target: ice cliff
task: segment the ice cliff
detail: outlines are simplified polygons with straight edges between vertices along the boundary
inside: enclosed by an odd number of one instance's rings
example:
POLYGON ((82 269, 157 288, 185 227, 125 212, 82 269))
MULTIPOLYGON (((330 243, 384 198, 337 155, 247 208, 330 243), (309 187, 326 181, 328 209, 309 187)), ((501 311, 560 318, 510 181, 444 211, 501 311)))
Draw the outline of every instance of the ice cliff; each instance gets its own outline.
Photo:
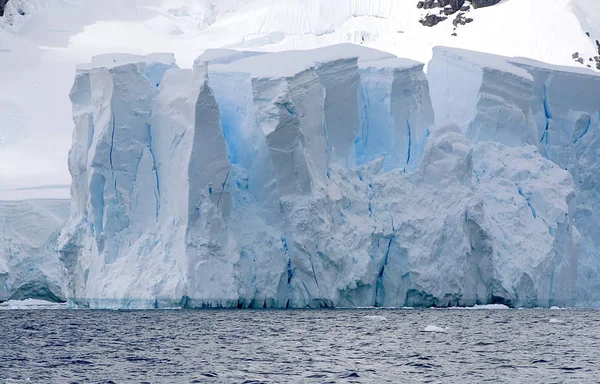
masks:
MULTIPOLYGON (((422 64, 359 46, 341 45, 322 49, 263 54, 221 50, 207 51, 197 59, 193 70, 176 68, 172 56, 159 54, 146 57, 106 55, 79 69, 71 95, 76 126, 68 164, 73 178, 71 215, 57 243, 67 276, 67 296, 76 304, 95 308, 206 307, 436 306, 502 303, 517 306, 575 305, 578 295, 580 235, 574 225, 578 195, 571 174, 543 156, 535 141, 535 109, 526 102, 526 89, 534 89, 535 80, 524 68, 511 68, 510 76, 471 65, 470 75, 491 80, 483 98, 475 88, 463 87, 473 104, 456 115, 459 125, 445 124, 433 129, 434 113, 422 64), (502 97, 508 100, 497 126, 489 122, 502 97)), ((451 104, 440 106, 441 115, 454 113, 451 104)), ((434 105, 439 104, 438 89, 433 87, 434 105)))
POLYGON ((541 154, 572 175, 575 187, 574 210, 571 214, 575 226, 581 234, 581 252, 578 258, 578 267, 573 277, 577 287, 574 298, 580 305, 598 305, 600 301, 600 280, 599 276, 600 246, 597 235, 600 228, 598 184, 600 174, 597 162, 600 157, 599 123, 600 115, 600 75, 590 70, 556 66, 521 58, 510 58, 456 49, 438 47, 434 49, 434 56, 428 67, 428 76, 430 83, 433 103, 439 119, 449 118, 460 122, 462 130, 475 142, 483 140, 497 140, 516 147, 528 142, 538 147, 541 154))
POLYGON ((63 274, 58 252, 55 250, 57 238, 69 213, 69 200, 55 200, 41 199, 36 200, 0 201, 0 301, 6 301, 11 299, 18 300, 33 298, 51 301, 63 301, 67 298, 63 285, 63 274))

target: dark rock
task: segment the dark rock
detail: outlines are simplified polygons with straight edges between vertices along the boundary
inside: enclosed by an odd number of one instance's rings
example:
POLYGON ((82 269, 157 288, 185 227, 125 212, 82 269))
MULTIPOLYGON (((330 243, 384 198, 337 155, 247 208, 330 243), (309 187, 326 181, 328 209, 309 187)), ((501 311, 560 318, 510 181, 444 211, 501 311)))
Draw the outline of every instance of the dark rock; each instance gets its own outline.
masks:
POLYGON ((446 15, 450 15, 454 13, 455 11, 450 7, 446 7, 443 9, 443 13, 446 15))
POLYGON ((600 62, 597 62, 596 65, 596 69, 600 70, 600 62))
POLYGON ((594 62, 595 61, 599 63, 600 63, 600 56, 595 56, 594 58, 594 62))
POLYGON ((467 18, 464 16, 464 12, 460 12, 453 21, 453 24, 455 27, 459 25, 464 25, 473 21, 473 19, 471 18, 467 18))
POLYGON ((491 6, 496 4, 500 2, 502 0, 473 0, 471 1, 472 5, 475 9, 480 8, 491 6))
POLYGON ((577 59, 579 58, 579 54, 580 53, 576 52, 572 54, 572 59, 576 60, 577 59))
POLYGON ((589 37, 591 37, 589 32, 586 32, 586 35, 589 37))
POLYGON ((584 64, 584 59, 580 57, 581 58, 576 59, 575 61, 579 62, 580 64, 584 64))
POLYGON ((600 54, 600 41, 598 40, 596 40, 596 43, 599 56, 600 54))
POLYGON ((589 68, 591 68, 591 65, 587 64, 586 66, 589 68))
POLYGON ((460 9, 460 11, 465 12, 471 11, 470 10, 470 5, 468 4, 463 5, 460 9))
POLYGON ((447 17, 443 16, 439 16, 435 14, 429 14, 422 18, 422 19, 418 21, 424 26, 426 26, 431 27, 438 24, 438 23, 447 19, 447 17))
POLYGON ((447 15, 452 14, 458 11, 464 4, 466 0, 421 0, 417 2, 417 8, 422 9, 444 8, 443 12, 447 15), (447 6, 449 10, 446 10, 447 6))
POLYGON ((6 5, 8 1, 9 0, 0 0, 0 16, 1 18, 4 14, 4 10, 6 5))
POLYGON ((457 33, 455 32, 450 35, 452 36, 457 36, 457 33))

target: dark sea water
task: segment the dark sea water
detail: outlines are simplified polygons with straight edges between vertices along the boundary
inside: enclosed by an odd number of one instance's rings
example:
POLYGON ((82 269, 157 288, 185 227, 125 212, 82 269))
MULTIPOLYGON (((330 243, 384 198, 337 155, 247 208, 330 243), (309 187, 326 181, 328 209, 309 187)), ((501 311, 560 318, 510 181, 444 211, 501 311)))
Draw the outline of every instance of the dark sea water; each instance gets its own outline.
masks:
POLYGON ((0 383, 304 383, 582 383, 600 383, 600 311, 571 310, 364 310, 269 311, 265 310, 141 311, 25 310, 0 310, 0 383), (445 332, 423 332, 428 325, 446 328, 445 332))

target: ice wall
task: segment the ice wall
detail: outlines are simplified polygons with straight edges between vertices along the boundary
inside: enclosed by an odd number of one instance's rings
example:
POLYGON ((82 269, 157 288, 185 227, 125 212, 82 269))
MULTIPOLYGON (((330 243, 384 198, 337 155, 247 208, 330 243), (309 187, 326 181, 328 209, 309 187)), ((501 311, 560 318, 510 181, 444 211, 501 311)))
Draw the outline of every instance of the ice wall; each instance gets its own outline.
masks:
POLYGON ((535 127, 530 106, 530 101, 533 85, 533 78, 527 71, 511 65, 498 56, 458 49, 435 47, 433 57, 428 66, 428 78, 431 85, 432 100, 436 113, 437 123, 447 120, 456 121, 470 139, 476 141, 496 141, 511 146, 535 143, 535 127))
POLYGON ((364 61, 360 63, 361 83, 360 93, 361 107, 361 130, 355 141, 356 164, 363 164, 385 155, 384 169, 389 170, 399 168, 411 171, 415 169, 421 156, 430 129, 434 123, 434 115, 430 100, 428 81, 423 72, 423 64, 406 59, 390 58, 377 61, 364 61))
POLYGON ((533 146, 506 146, 497 142, 471 143, 455 125, 432 129, 433 113, 422 65, 363 47, 342 45, 317 50, 248 55, 225 50, 209 52, 197 59, 193 70, 173 68, 170 60, 163 56, 95 60, 102 66, 81 68, 72 91, 76 127, 69 165, 73 176, 73 203, 70 218, 58 242, 68 279, 68 298, 80 305, 97 308, 198 307, 285 307, 467 305, 493 303, 529 306, 572 305, 580 237, 573 224, 574 186, 570 174, 541 156, 533 146))
POLYGON ((56 240, 63 225, 68 216, 69 200, 57 200, 41 199, 36 200, 0 201, 0 301, 6 301, 11 299, 18 300, 33 298, 51 301, 64 301, 66 297, 62 276, 62 269, 58 253, 55 249, 56 240))
POLYGON ((506 96, 490 97, 489 89, 508 89, 518 73, 523 79, 519 92, 511 92, 527 103, 522 105, 521 110, 529 110, 528 120, 533 121, 532 143, 539 147, 541 154, 572 174, 576 188, 574 199, 576 208, 573 212, 574 223, 581 234, 581 252, 578 271, 575 280, 578 285, 576 296, 581 305, 597 305, 600 301, 600 281, 597 277, 600 258, 598 236, 600 229, 600 220, 595 212, 600 208, 597 181, 600 177, 596 163, 599 155, 598 139, 600 108, 600 75, 590 70, 556 66, 521 58, 511 58, 440 47, 434 50, 434 56, 428 68, 428 74, 432 90, 432 99, 437 111, 443 110, 448 117, 464 116, 463 123, 471 133, 476 132, 480 134, 469 136, 473 141, 496 140, 488 134, 490 125, 480 119, 482 102, 486 100, 487 110, 500 110, 495 126, 507 126, 516 120, 505 119, 506 96), (465 86, 459 81, 444 81, 448 73, 458 73, 459 79, 465 68, 491 68, 499 75, 476 83, 475 87, 465 86))

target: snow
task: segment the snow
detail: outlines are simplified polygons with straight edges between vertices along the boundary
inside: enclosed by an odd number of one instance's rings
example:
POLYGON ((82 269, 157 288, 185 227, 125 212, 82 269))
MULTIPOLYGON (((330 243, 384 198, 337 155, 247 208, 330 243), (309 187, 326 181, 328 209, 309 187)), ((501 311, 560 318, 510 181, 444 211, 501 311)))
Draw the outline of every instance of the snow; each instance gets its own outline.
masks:
POLYGON ((445 328, 439 327, 435 325, 427 325, 423 331, 424 332, 442 333, 446 333, 448 330, 448 328, 445 328))
POLYGON ((0 304, 0 310, 29 310, 36 309, 34 310, 45 309, 66 309, 66 304, 52 302, 36 299, 26 299, 24 300, 11 300, 1 303, 0 304))

